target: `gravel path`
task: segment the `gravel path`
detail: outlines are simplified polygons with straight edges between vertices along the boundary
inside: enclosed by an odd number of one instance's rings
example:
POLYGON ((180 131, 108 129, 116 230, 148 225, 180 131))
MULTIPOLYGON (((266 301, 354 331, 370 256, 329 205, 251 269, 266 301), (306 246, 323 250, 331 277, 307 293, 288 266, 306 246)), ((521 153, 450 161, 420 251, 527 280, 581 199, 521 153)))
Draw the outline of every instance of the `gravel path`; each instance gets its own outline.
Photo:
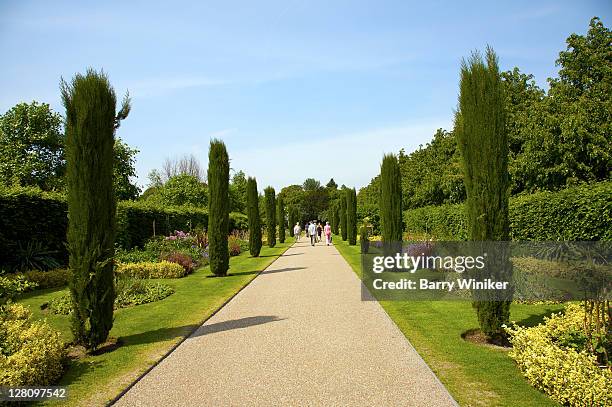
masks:
POLYGON ((453 399, 376 301, 361 302, 360 281, 334 247, 321 245, 312 248, 304 238, 290 249, 125 394, 115 405, 122 406, 238 406, 261 405, 296 406, 310 405, 339 406, 457 406, 453 399))

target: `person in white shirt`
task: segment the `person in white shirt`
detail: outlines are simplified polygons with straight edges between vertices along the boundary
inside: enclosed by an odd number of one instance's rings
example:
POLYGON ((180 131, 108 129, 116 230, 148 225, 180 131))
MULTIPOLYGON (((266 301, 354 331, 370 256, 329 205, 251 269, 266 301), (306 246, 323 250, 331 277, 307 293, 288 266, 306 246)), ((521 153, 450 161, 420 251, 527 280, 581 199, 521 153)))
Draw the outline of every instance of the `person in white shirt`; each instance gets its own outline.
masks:
POLYGON ((300 227, 299 222, 297 222, 294 227, 294 234, 296 241, 299 241, 301 232, 301 228, 300 227))
POLYGON ((308 231, 311 241, 311 245, 315 247, 317 235, 316 226, 313 221, 311 221, 308 227, 308 231))

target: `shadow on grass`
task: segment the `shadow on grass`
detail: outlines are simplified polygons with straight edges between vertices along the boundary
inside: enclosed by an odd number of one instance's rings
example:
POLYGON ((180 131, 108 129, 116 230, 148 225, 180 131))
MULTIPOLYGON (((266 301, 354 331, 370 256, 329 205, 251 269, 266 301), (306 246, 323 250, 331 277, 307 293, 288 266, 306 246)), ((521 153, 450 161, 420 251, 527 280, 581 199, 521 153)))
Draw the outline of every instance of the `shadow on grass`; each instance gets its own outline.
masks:
POLYGON ((123 347, 127 347, 133 345, 147 344, 150 343, 159 342, 175 338, 185 336, 192 332, 199 325, 192 324, 178 327, 167 327, 158 329, 120 337, 123 347))
POLYGON ((95 370, 101 367, 103 363, 102 361, 93 361, 89 360, 73 359, 75 360, 70 360, 65 372, 58 384, 63 386, 72 384, 80 382, 80 379, 87 373, 95 370))
POLYGON ((247 328, 250 327, 283 320, 286 318, 280 318, 276 316, 269 316, 265 315, 263 316, 247 317, 210 324, 207 324, 199 328, 192 336, 196 337, 230 330, 247 328))
POLYGON ((532 327, 544 322, 544 317, 550 317, 551 314, 559 312, 559 309, 552 309, 548 308, 543 312, 537 314, 533 314, 528 317, 516 322, 519 326, 523 326, 532 327))

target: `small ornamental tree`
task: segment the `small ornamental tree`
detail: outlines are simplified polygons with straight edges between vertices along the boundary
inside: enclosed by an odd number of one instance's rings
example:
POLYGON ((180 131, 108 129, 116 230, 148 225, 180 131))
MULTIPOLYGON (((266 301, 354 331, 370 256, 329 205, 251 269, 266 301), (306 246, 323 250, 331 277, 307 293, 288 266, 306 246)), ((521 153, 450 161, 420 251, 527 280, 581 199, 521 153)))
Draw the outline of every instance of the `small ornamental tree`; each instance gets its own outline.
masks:
POLYGON ((348 236, 347 227, 347 213, 346 196, 344 191, 338 201, 339 205, 340 219, 340 227, 341 237, 343 241, 346 241, 348 236))
POLYGON ((399 163, 396 157, 392 154, 388 154, 383 157, 381 166, 380 181, 380 196, 379 201, 382 238, 388 256, 398 251, 402 240, 402 183, 399 163))
POLYGON ((282 195, 279 195, 277 202, 277 213, 278 235, 280 244, 285 242, 285 227, 286 229, 285 212, 284 201, 282 195))
POLYGON ((62 80, 61 89, 63 103, 66 109, 66 119, 65 123, 67 172, 66 179, 68 190, 68 212, 69 222, 67 236, 70 257, 69 266, 73 273, 69 286, 73 303, 72 329, 76 343, 94 349, 105 342, 113 325, 113 310, 115 297, 113 263, 116 222, 116 204, 113 182, 115 131, 121 120, 126 118, 130 110, 130 99, 126 96, 120 111, 116 113, 116 95, 106 75, 89 69, 85 75, 77 74, 69 84, 62 80))
MULTIPOLYGON (((497 58, 492 48, 487 48, 486 64, 478 53, 474 53, 468 61, 464 61, 461 66, 459 108, 455 120, 455 132, 463 163, 464 179, 467 195, 466 207, 469 237, 472 242, 509 241, 508 196, 510 185, 508 171, 508 140, 506 126, 503 84, 500 77, 497 58)), ((494 301, 488 298, 491 294, 487 293, 482 294, 474 293, 474 304, 481 329, 490 338, 503 336, 503 324, 508 324, 512 294, 502 300, 497 295, 494 301)), ((502 281, 511 279, 512 267, 506 249, 501 251, 487 262, 487 276, 502 281)))
POLYGON ((209 197, 208 202, 208 215, 209 257, 211 272, 218 276, 226 276, 229 268, 229 254, 228 243, 230 202, 229 195, 229 159, 225 145, 222 141, 213 139, 210 143, 209 155, 208 182, 209 197))
POLYGON ((257 183, 255 178, 249 177, 247 181, 246 196, 247 194, 247 212, 249 227, 249 249, 251 256, 258 257, 262 246, 262 237, 261 222, 259 210, 259 197, 257 189, 257 183))
POLYGON ((289 235, 290 237, 294 237, 294 233, 293 228, 295 224, 293 206, 289 206, 287 210, 288 223, 289 235))
POLYGON ((350 245, 356 245, 357 237, 357 219, 356 192, 354 188, 346 190, 346 201, 347 209, 346 213, 347 233, 347 238, 350 245))
POLYGON ((266 220, 267 236, 268 246, 271 248, 276 245, 276 202, 275 191, 273 187, 270 186, 264 189, 265 198, 266 220))

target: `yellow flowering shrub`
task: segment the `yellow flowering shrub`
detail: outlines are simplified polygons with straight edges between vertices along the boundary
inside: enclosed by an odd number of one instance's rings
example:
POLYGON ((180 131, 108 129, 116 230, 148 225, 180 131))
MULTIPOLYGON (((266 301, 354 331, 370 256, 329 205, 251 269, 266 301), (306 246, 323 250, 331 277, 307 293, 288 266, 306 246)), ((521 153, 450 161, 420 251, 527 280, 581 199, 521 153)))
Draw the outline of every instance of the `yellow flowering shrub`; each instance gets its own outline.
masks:
POLYGON ((17 386, 34 385, 41 386, 53 384, 60 378, 63 372, 66 354, 65 347, 59 332, 53 329, 45 321, 32 321, 30 311, 22 305, 16 304, 10 304, 4 308, 0 317, 0 385, 7 386, 17 386))
POLYGON ((184 267, 179 264, 167 261, 163 261, 159 262, 150 262, 128 263, 119 263, 115 273, 118 275, 123 275, 136 278, 177 278, 184 277, 187 273, 184 267))
POLYGON ((558 339, 569 333, 581 332, 584 318, 584 310, 579 304, 569 304, 564 313, 554 314, 545 320, 544 324, 529 328, 516 326, 505 329, 511 336, 510 340, 513 346, 508 355, 515 360, 520 370, 531 384, 562 404, 572 406, 612 406, 612 375, 609 370, 598 367, 596 361, 596 357, 583 350, 579 351, 571 347, 562 346, 558 339))

